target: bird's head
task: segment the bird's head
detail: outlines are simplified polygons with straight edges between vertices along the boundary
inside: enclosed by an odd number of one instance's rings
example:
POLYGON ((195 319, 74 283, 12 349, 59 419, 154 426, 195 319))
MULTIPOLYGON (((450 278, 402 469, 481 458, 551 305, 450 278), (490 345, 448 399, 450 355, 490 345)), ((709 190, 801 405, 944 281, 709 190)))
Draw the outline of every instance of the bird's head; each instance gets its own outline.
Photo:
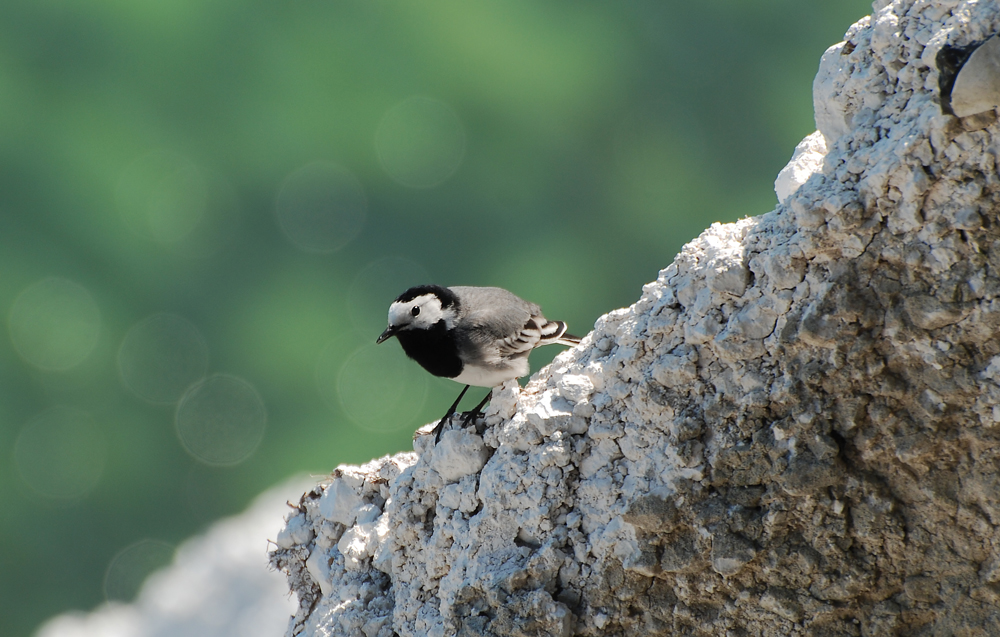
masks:
POLYGON ((377 338, 377 344, 382 342, 402 331, 411 330, 428 330, 443 321, 447 330, 451 328, 458 312, 459 301, 454 292, 444 287, 433 285, 424 285, 411 288, 404 292, 390 305, 388 313, 388 328, 377 338))

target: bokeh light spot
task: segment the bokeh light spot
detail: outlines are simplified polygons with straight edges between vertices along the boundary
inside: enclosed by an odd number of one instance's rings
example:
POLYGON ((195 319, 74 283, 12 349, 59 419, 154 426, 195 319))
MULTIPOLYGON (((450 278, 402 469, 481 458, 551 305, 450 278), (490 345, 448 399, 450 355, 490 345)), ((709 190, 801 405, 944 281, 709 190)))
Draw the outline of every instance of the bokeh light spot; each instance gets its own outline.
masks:
POLYGON ((383 432, 396 430, 411 424, 419 414, 426 400, 428 385, 428 374, 396 348, 372 345, 362 346, 345 360, 337 377, 336 386, 337 396, 342 409, 354 423, 366 429, 383 432))
POLYGON ((221 466, 234 465, 244 461, 252 455, 262 439, 267 419, 264 403, 252 385, 246 381, 230 375, 215 375, 198 382, 185 393, 178 406, 176 416, 176 426, 179 437, 185 449, 197 459, 207 464, 221 466))
POLYGON ((95 488, 99 482, 107 460, 107 448, 104 436, 87 413, 70 407, 56 406, 47 410, 26 425, 19 435, 14 446, 14 461, 19 475, 30 488, 43 496, 62 499, 80 498, 95 488))
POLYGON ((326 344, 321 350, 316 360, 315 373, 316 386, 319 394, 329 407, 334 410, 340 410, 341 406, 339 396, 337 392, 337 382, 340 371, 345 361, 353 354, 364 346, 373 343, 364 332, 352 331, 342 335, 326 344))
POLYGON ((285 180, 278 194, 275 211, 279 225, 289 241, 302 250, 310 252, 329 253, 341 249, 358 236, 363 226, 367 210, 367 199, 360 181, 347 168, 327 162, 313 162, 294 171, 285 180))
POLYGON ((119 210, 130 227, 139 234, 163 244, 174 244, 189 235, 203 220, 209 200, 209 187, 206 176, 202 170, 183 156, 168 151, 158 150, 146 154, 125 168, 119 180, 116 195, 119 210))
POLYGON ((44 370, 63 371, 76 366, 88 356, 97 344, 101 325, 100 311, 91 294, 82 286, 66 279, 53 277, 36 282, 21 292, 12 305, 9 326, 12 342, 19 354, 29 363, 44 370))
POLYGON ((167 404, 176 402, 190 385, 204 376, 208 366, 208 349, 204 339, 196 327, 184 318, 169 314, 155 314, 137 323, 129 329, 119 350, 118 361, 121 378, 126 387, 142 398, 153 403, 167 404))
POLYGON ((146 578, 155 571, 170 564, 174 556, 175 548, 166 542, 148 539, 144 539, 129 545, 117 553, 110 563, 105 573, 104 582, 104 593, 108 601, 130 602, 134 599, 146 578))
POLYGON ((371 335, 371 343, 385 329, 389 307, 393 300, 411 286, 433 283, 426 269, 421 265, 411 260, 400 257, 387 257, 368 264, 357 274, 348 291, 348 309, 351 320, 357 330, 371 335))
POLYGON ((415 96, 406 99, 388 110, 377 128, 375 139, 376 149, 381 165, 391 178, 402 185, 415 188, 429 188, 440 184, 453 175, 460 165, 464 157, 466 137, 461 121, 452 108, 441 101, 421 96, 415 96))

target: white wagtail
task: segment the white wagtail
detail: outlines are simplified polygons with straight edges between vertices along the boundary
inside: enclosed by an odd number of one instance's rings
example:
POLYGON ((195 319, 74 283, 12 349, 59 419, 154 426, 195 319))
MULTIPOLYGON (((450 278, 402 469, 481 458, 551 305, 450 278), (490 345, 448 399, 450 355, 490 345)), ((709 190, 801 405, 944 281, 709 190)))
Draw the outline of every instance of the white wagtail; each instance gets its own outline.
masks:
MULTIPOLYGON (((442 424, 454 414, 470 385, 493 388, 506 381, 524 376, 529 372, 528 356, 534 348, 548 344, 577 345, 581 339, 566 333, 565 322, 545 320, 538 305, 530 303, 502 288, 457 286, 448 288, 435 285, 423 285, 408 289, 391 304, 388 313, 388 326, 377 340, 377 344, 396 336, 406 354, 433 375, 449 378, 466 385, 455 402, 435 427, 437 440, 440 436, 442 424)), ((463 427, 478 415, 491 394, 463 419, 463 427)))

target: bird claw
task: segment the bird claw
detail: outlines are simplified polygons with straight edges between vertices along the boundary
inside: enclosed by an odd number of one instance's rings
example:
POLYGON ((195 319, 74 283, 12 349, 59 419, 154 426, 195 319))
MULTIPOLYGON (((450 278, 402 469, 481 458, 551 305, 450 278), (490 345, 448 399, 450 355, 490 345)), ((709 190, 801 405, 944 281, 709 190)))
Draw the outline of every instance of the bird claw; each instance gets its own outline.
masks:
POLYGON ((477 409, 471 411, 463 413, 461 428, 466 428, 470 423, 475 421, 482 415, 481 410, 477 409))
POLYGON ((435 426, 431 432, 435 437, 435 445, 440 441, 442 434, 444 430, 444 425, 446 421, 449 422, 454 418, 454 414, 450 414, 440 419, 435 426))
MULTIPOLYGON (((472 411, 458 413, 457 415, 461 417, 461 422, 460 429, 464 429, 471 423, 477 420, 482 414, 482 410, 492 393, 489 393, 472 411)), ((444 427, 446 421, 452 421, 456 415, 455 409, 451 409, 446 415, 439 420, 432 431, 435 435, 435 444, 439 443, 444 427)))

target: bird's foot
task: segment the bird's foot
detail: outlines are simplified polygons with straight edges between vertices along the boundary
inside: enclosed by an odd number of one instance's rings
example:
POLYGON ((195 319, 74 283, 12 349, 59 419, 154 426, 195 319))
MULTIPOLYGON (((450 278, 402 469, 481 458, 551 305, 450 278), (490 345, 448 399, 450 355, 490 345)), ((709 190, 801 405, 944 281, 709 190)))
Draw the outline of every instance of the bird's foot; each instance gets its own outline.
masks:
POLYGON ((492 390, 483 399, 472 411, 464 413, 461 428, 466 428, 471 423, 476 421, 482 414, 482 410, 492 395, 492 390))
MULTIPOLYGON (((471 423, 475 422, 482 414, 482 410, 488 401, 492 393, 491 391, 484 398, 473 410, 461 413, 461 424, 459 428, 464 429, 471 423)), ((440 441, 445 422, 451 420, 455 414, 455 405, 435 426, 433 431, 435 434, 435 444, 440 441)), ((477 428, 477 433, 480 433, 477 428)))
POLYGON ((455 401, 450 407, 446 413, 438 422, 432 430, 435 436, 435 444, 439 443, 444 423, 452 418, 461 400, 464 396, 470 386, 466 385, 455 401))
POLYGON ((441 418, 434 427, 431 432, 435 437, 435 444, 439 443, 447 422, 449 424, 454 420, 455 414, 450 414, 441 418))

